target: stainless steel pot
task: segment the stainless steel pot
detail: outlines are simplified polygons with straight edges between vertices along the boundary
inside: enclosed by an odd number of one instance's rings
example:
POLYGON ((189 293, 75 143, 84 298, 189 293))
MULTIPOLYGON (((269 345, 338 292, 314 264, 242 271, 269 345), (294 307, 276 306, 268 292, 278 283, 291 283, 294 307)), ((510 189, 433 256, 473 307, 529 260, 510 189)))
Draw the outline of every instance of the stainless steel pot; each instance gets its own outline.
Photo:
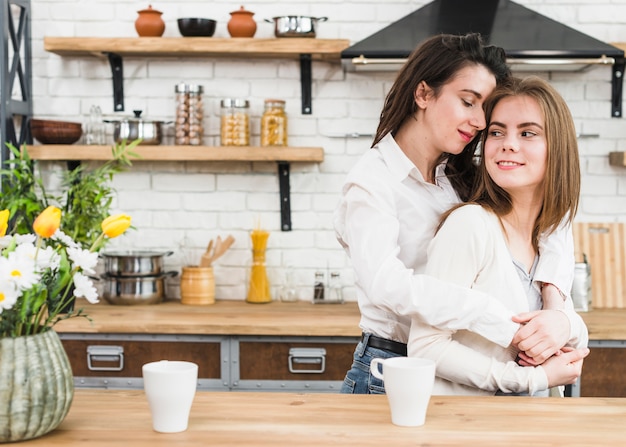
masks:
POLYGON ((99 254, 104 260, 105 273, 109 276, 116 277, 151 276, 163 274, 163 258, 172 255, 172 251, 161 252, 149 251, 121 251, 119 252, 103 252, 99 254))
POLYGON ((103 274, 101 277, 104 281, 104 287, 102 293, 104 299, 111 304, 118 305, 131 305, 154 304, 162 302, 165 297, 165 278, 169 276, 176 276, 179 272, 173 271, 154 276, 120 277, 103 274))
POLYGON ((271 19, 265 19, 266 22, 270 23, 274 23, 275 27, 274 33, 276 37, 315 37, 316 33, 315 29, 317 22, 327 21, 327 17, 292 16, 278 16, 271 19))
POLYGON ((104 122, 114 124, 114 130, 113 135, 115 141, 119 143, 125 140, 129 142, 138 139, 142 139, 140 145, 159 145, 162 140, 163 132, 162 125, 169 123, 164 121, 148 120, 141 118, 141 110, 134 110, 135 118, 127 118, 119 120, 104 120, 104 122))

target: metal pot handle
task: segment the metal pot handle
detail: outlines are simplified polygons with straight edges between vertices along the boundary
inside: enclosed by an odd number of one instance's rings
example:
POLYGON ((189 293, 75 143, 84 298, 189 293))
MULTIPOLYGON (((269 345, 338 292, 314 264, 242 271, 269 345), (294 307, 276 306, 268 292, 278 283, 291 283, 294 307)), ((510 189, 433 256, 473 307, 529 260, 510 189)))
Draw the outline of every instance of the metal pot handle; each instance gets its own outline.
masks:
POLYGON ((317 21, 322 22, 327 21, 328 19, 328 17, 318 17, 320 18, 315 18, 317 21))
POLYGON ((268 23, 275 23, 274 20, 269 19, 265 18, 264 21, 268 23))

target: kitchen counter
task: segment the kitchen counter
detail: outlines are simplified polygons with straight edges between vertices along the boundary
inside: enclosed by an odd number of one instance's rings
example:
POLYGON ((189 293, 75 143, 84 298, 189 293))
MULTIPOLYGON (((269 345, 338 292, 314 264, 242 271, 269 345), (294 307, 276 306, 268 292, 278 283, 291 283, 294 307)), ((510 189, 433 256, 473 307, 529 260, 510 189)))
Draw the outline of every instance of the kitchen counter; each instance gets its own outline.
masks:
POLYGON ((610 398, 584 398, 574 399, 517 397, 437 396, 431 398, 425 426, 420 427, 398 427, 391 424, 386 395, 197 392, 191 412, 188 431, 172 434, 160 434, 152 430, 149 408, 142 390, 124 391, 78 389, 68 416, 56 430, 38 439, 21 443, 23 447, 40 446, 73 446, 110 447, 131 445, 138 447, 179 445, 203 447, 207 445, 280 446, 324 446, 328 445, 365 446, 399 445, 460 446, 470 445, 493 446, 584 446, 623 445, 626 434, 626 399, 610 398))
MULTIPOLYGON (((60 322, 55 326, 56 332, 89 333, 187 334, 232 335, 318 336, 338 336, 359 337, 361 332, 358 326, 360 317, 356 302, 349 302, 342 304, 313 304, 301 301, 293 303, 273 302, 265 304, 251 304, 244 301, 216 301, 214 305, 202 306, 183 305, 178 301, 169 301, 156 305, 120 306, 101 303, 92 305, 83 300, 78 300, 77 308, 82 307, 93 321, 82 318, 74 318, 60 322)), ((626 340, 626 309, 597 309, 580 313, 588 327, 591 340, 608 340, 617 341, 626 340)))

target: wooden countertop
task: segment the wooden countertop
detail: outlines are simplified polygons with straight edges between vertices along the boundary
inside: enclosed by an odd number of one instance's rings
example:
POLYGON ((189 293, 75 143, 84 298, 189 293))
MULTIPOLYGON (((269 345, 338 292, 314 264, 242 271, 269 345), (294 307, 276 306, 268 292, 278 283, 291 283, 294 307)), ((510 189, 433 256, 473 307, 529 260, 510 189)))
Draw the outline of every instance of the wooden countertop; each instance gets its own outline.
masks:
POLYGON ((90 304, 84 300, 78 300, 77 308, 83 308, 92 320, 91 322, 84 318, 74 318, 60 322, 55 327, 56 332, 91 333, 128 333, 233 335, 294 336, 360 336, 361 332, 358 326, 360 315, 356 303, 332 304, 313 304, 306 302, 283 303, 279 301, 263 304, 253 304, 242 301, 217 300, 215 304, 204 306, 183 305, 178 301, 170 301, 155 305, 140 305, 132 306, 110 305, 103 302, 95 305, 90 304))
MULTIPOLYGON (((359 337, 361 332, 358 326, 360 318, 358 307, 354 301, 341 304, 312 304, 308 302, 284 303, 278 301, 265 304, 251 304, 244 301, 216 301, 214 305, 202 306, 183 305, 178 301, 170 301, 156 305, 121 306, 103 303, 92 305, 83 300, 78 300, 77 307, 82 307, 93 321, 82 318, 75 318, 63 321, 54 327, 58 332, 89 333, 189 334, 220 335, 301 336, 338 336, 359 337)), ((580 314, 588 327, 591 340, 626 340, 626 309, 595 309, 580 314)))
POLYGON ((419 427, 398 427, 391 424, 386 395, 196 392, 187 431, 173 434, 160 434, 152 430, 149 408, 143 390, 123 391, 77 389, 70 412, 59 428, 43 437, 19 444, 25 446, 65 446, 113 447, 117 446, 152 447, 176 445, 193 446, 317 446, 337 445, 356 446, 406 445, 499 447, 506 446, 582 446, 623 445, 626 434, 626 398, 542 398, 520 397, 436 396, 431 398, 425 426, 419 427))

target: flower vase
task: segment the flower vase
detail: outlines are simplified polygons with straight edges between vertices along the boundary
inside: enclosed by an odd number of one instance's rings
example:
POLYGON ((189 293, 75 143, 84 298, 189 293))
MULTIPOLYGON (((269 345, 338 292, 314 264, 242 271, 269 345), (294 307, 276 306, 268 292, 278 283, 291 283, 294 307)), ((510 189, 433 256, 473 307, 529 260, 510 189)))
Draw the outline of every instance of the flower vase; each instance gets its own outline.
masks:
POLYGON ((57 428, 69 412, 74 393, 72 369, 64 348, 55 330, 48 329, 41 333, 34 335, 0 338, 0 443, 22 441, 39 437, 57 428))

